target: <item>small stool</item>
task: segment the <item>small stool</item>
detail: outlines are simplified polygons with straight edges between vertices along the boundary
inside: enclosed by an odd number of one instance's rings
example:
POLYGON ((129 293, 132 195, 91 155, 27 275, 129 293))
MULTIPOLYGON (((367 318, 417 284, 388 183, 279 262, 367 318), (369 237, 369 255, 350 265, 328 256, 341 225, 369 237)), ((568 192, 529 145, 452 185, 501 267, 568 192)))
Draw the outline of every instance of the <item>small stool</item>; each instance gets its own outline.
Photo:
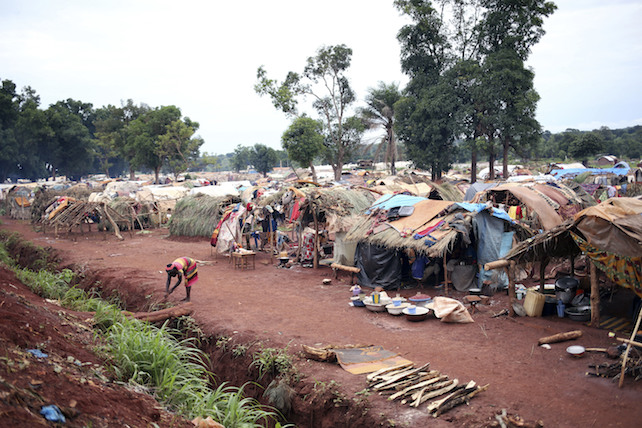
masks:
POLYGON ((475 312, 477 304, 482 301, 481 297, 477 295, 468 295, 464 296, 463 300, 470 305, 471 312, 475 312))

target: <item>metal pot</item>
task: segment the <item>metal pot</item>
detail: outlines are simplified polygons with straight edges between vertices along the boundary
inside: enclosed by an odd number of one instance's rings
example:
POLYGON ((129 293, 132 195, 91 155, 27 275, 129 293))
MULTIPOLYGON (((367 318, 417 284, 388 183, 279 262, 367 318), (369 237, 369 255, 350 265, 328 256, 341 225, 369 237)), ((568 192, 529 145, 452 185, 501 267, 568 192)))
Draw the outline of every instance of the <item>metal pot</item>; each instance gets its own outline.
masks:
POLYGON ((576 278, 572 277, 562 277, 557 279, 555 285, 555 294, 557 299, 560 300, 565 304, 569 304, 575 295, 579 282, 576 278))
POLYGON ((565 309, 565 312, 571 320, 585 322, 591 319, 591 306, 580 306, 578 307, 573 307, 565 309))

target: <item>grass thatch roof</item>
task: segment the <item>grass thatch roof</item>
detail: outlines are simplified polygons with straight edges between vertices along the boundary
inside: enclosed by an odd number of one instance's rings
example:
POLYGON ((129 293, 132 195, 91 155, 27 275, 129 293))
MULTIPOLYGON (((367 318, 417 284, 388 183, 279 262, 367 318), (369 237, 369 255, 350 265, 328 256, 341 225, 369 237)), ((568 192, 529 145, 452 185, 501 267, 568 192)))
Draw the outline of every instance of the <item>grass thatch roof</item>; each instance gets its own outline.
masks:
POLYGON ((570 234, 570 230, 574 223, 573 220, 567 220, 566 222, 548 231, 536 235, 521 242, 510 250, 507 255, 503 258, 507 260, 513 260, 519 263, 539 261, 549 258, 560 257, 568 257, 573 255, 577 255, 581 252, 570 234))
POLYGON ((197 194, 184 197, 178 201, 170 219, 169 226, 170 235, 183 236, 198 236, 209 237, 212 233, 228 205, 241 202, 240 198, 229 195, 224 197, 213 197, 201 194, 197 194))

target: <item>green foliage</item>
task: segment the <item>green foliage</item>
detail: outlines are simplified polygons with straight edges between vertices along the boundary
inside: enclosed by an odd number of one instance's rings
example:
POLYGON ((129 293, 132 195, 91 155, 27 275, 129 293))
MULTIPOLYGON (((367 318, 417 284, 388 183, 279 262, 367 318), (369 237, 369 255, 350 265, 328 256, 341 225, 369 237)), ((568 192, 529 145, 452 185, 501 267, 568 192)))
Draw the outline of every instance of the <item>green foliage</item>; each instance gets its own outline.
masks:
POLYGON ((291 71, 281 83, 267 77, 267 73, 263 67, 258 68, 255 89, 258 95, 269 95, 274 106, 289 116, 298 116, 297 103, 299 97, 309 96, 313 98, 313 107, 324 124, 325 145, 328 150, 325 153, 333 167, 336 181, 340 179, 343 165, 359 142, 364 127, 357 126, 357 121, 349 122, 348 109, 356 98, 345 74, 351 63, 352 50, 343 44, 332 46, 324 46, 318 49, 316 56, 308 58, 302 75, 291 71))
POLYGON ((271 171, 276 164, 278 159, 278 157, 275 150, 262 144, 255 144, 249 154, 249 160, 256 170, 260 173, 265 177, 269 171, 271 171))
POLYGON ((287 353, 288 347, 283 349, 275 348, 263 348, 253 354, 253 360, 249 367, 258 369, 259 381, 267 374, 274 376, 287 374, 293 370, 294 366, 291 356, 287 353))
POLYGON ((305 116, 301 116, 294 119, 287 130, 283 134, 281 138, 282 146, 287 152, 290 159, 298 163, 304 167, 313 167, 313 162, 316 157, 320 155, 324 148, 323 142, 324 138, 322 133, 323 129, 323 123, 305 116))
POLYGON ((369 89, 366 98, 366 107, 359 109, 359 114, 363 119, 367 128, 372 129, 381 129, 383 133, 374 155, 375 159, 381 151, 385 152, 384 161, 390 163, 392 176, 396 174, 395 163, 398 157, 396 142, 396 137, 394 130, 395 106, 402 96, 397 83, 387 84, 383 82, 379 82, 378 87, 369 89))
POLYGON ((604 142, 601 136, 597 132, 582 133, 579 137, 572 142, 569 148, 570 154, 575 158, 581 160, 586 160, 588 157, 599 153, 603 150, 604 142))

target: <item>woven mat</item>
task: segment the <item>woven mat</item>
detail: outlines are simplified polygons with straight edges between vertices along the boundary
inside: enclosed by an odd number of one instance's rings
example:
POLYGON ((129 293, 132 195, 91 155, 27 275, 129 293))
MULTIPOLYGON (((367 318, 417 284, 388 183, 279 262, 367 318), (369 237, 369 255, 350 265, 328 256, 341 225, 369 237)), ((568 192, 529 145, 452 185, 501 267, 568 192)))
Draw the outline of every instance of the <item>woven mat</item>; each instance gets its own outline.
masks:
POLYGON ((627 333, 632 333, 634 325, 632 320, 627 318, 613 317, 600 317, 600 323, 599 328, 602 329, 616 332, 627 333))
POLYGON ((337 360, 343 369, 353 374, 361 374, 374 372, 384 368, 394 367, 403 364, 412 363, 412 362, 399 356, 399 354, 388 351, 379 346, 368 346, 370 347, 337 349, 333 349, 337 356, 337 360))

